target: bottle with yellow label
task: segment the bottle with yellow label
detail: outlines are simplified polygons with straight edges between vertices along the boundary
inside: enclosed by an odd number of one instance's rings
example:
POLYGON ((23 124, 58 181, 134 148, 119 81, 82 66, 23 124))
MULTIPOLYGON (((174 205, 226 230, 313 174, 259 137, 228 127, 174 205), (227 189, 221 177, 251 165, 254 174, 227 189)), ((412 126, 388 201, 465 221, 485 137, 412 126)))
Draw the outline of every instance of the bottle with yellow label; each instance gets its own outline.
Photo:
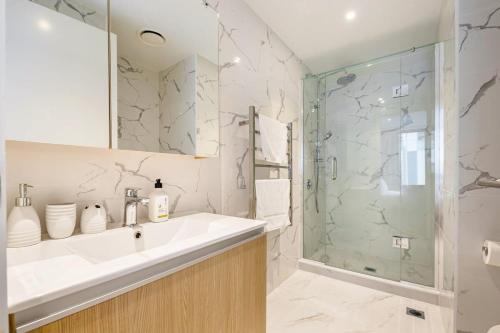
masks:
POLYGON ((150 193, 149 198, 149 219, 153 222, 161 222, 169 220, 169 204, 168 197, 167 193, 163 190, 163 186, 160 179, 156 179, 155 187, 154 191, 150 193))

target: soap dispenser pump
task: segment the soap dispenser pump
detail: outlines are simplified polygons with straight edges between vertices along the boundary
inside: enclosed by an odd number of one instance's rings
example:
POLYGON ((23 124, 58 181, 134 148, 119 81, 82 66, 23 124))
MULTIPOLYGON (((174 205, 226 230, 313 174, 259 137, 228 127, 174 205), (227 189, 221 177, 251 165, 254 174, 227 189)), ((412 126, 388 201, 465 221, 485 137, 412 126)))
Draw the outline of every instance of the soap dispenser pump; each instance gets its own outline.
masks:
POLYGON ((28 195, 28 188, 32 188, 33 186, 26 184, 19 184, 19 196, 15 200, 15 206, 10 213, 7 222, 7 247, 13 248, 33 245, 39 243, 41 240, 41 227, 39 218, 35 210, 31 205, 31 199, 28 195))
POLYGON ((149 196, 149 219, 153 222, 161 222, 169 220, 169 204, 168 197, 167 193, 163 189, 163 185, 160 179, 156 179, 155 189, 149 196))

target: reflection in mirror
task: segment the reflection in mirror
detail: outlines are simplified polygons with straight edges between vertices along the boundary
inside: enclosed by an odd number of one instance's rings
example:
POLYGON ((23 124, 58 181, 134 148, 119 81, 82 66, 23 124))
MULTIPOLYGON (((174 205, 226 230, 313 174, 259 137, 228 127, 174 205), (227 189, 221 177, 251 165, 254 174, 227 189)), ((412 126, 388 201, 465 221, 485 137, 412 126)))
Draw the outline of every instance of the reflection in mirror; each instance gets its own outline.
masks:
POLYGON ((121 0, 111 2, 110 13, 110 23, 111 37, 116 36, 117 46, 116 58, 117 68, 117 76, 111 80, 117 99, 118 112, 115 127, 115 144, 120 149, 184 154, 209 157, 218 155, 219 142, 218 95, 218 21, 216 12, 199 0, 160 0, 144 2, 121 0))

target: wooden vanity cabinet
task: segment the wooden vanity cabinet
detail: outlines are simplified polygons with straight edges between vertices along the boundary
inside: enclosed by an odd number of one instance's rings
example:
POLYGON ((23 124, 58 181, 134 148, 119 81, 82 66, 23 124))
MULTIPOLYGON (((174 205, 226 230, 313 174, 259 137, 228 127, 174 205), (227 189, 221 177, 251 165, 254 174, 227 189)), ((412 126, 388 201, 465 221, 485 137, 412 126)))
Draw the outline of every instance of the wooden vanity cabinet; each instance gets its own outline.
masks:
POLYGON ((266 236, 262 235, 255 239, 156 281, 36 329, 32 333, 125 333, 129 332, 156 333, 265 333, 266 327, 266 236))

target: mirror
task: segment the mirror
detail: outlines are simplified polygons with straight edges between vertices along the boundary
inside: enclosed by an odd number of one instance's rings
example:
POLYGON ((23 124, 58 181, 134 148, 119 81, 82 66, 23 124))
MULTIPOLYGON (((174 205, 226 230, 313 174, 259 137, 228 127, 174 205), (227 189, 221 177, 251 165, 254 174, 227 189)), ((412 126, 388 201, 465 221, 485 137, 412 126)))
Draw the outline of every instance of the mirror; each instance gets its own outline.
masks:
POLYGON ((6 88, 5 92, 6 120, 6 139, 47 143, 100 147, 109 147, 109 107, 107 9, 107 0, 79 0, 75 1, 41 0, 6 0, 6 88))
POLYGON ((203 157, 218 156, 219 146, 218 79, 218 17, 215 11, 200 0, 160 0, 148 1, 116 0, 110 1, 110 22, 108 31, 108 0, 7 0, 7 46, 6 101, 8 126, 5 138, 12 140, 133 150, 191 155, 203 157))
POLYGON ((158 0, 143 2, 128 0, 113 0, 111 4, 110 11, 111 51, 116 46, 116 53, 112 51, 111 63, 117 63, 116 77, 112 77, 112 95, 117 101, 117 114, 115 120, 113 135, 113 146, 121 149, 182 154, 206 157, 218 156, 219 143, 218 92, 218 22, 217 13, 200 0, 158 0))

